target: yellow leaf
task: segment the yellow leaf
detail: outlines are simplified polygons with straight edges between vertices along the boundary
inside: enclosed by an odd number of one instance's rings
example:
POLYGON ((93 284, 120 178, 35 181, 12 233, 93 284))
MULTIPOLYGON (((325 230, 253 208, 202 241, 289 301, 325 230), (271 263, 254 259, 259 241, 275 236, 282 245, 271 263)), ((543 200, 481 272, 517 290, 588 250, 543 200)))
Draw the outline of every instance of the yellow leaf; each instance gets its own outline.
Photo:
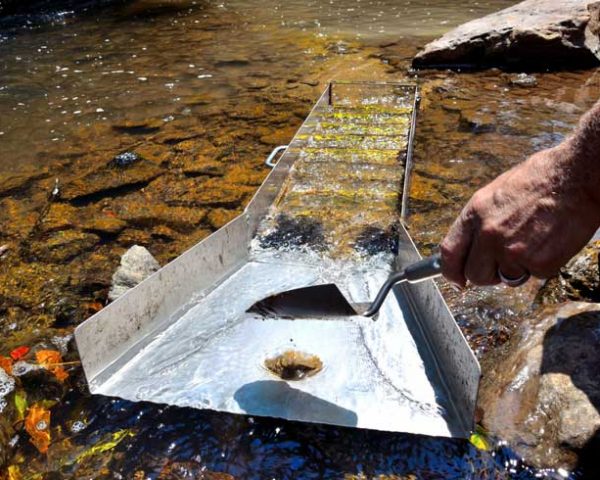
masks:
POLYGON ((25 391, 17 391, 14 398, 15 407, 17 412, 19 422, 25 418, 25 412, 27 409, 27 399, 25 391))
POLYGON ((109 451, 113 449, 123 440, 129 436, 131 437, 135 435, 131 430, 127 429, 123 429, 113 433, 106 442, 100 442, 78 455, 77 462, 80 462, 88 458, 97 454, 102 453, 109 451))
POLYGON ((19 466, 15 465, 10 465, 7 470, 8 474, 8 480, 22 480, 22 475, 19 466))
POLYGON ((30 407, 25 422, 25 429, 29 434, 31 438, 30 440, 40 453, 46 453, 50 443, 50 420, 51 416, 50 411, 39 405, 35 404, 30 407))
POLYGON ((38 364, 44 368, 52 372, 56 376, 59 381, 64 382, 69 375, 61 364, 62 364, 62 358, 60 352, 53 350, 41 350, 36 352, 36 359, 38 364))
POLYGON ((474 446, 480 450, 484 450, 485 451, 490 450, 491 447, 484 429, 478 425, 476 428, 475 432, 472 433, 469 440, 474 446))

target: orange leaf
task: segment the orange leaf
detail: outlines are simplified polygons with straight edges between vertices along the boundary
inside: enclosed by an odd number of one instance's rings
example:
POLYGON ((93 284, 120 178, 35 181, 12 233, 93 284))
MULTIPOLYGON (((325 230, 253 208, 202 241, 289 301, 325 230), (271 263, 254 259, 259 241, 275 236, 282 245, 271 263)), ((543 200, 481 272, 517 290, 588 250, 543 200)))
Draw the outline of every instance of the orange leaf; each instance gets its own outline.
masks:
POLYGON ((24 357, 30 350, 31 349, 27 346, 20 346, 11 351, 10 354, 13 360, 17 361, 24 357))
POLYGON ((40 350, 36 352, 36 359, 39 365, 46 369, 50 371, 56 376, 59 381, 63 382, 69 375, 66 371, 61 364, 62 362, 62 358, 60 352, 53 350, 40 350))
POLYGON ((50 442, 50 411, 37 404, 30 407, 25 422, 25 429, 29 434, 31 438, 30 440, 40 453, 47 453, 50 442))
POLYGON ((92 302, 86 304, 89 310, 95 313, 103 309, 104 307, 104 305, 100 302, 92 302))
POLYGON ((8 357, 0 356, 0 368, 4 369, 7 374, 11 375, 12 373, 12 367, 13 361, 12 359, 8 357))

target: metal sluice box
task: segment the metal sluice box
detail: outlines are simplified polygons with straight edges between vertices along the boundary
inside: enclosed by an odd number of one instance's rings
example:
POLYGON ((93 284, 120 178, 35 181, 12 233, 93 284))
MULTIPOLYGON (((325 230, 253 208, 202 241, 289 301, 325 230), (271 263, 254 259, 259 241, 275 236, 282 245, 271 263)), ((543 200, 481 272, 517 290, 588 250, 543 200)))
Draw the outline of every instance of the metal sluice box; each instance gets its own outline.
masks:
POLYGON ((478 364, 433 281, 397 285, 385 302, 376 321, 362 316, 304 319, 262 317, 246 310, 258 300, 285 290, 321 283, 335 283, 353 303, 370 302, 390 273, 421 258, 399 218, 405 212, 410 175, 412 146, 419 95, 415 85, 388 83, 333 83, 328 87, 244 212, 79 326, 75 336, 91 392, 131 400, 370 429, 408 432, 436 436, 467 437, 471 432, 480 373, 478 364))

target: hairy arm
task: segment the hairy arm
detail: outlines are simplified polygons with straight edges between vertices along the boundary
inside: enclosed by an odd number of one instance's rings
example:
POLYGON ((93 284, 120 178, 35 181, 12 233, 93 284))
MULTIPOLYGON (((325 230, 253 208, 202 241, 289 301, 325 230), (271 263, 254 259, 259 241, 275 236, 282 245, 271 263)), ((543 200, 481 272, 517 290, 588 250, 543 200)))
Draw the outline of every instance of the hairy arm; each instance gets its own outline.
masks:
POLYGON ((490 285, 499 283, 498 269, 507 277, 516 278, 527 272, 539 278, 547 278, 556 274, 560 268, 588 242, 600 225, 600 102, 583 116, 573 135, 554 148, 538 152, 475 193, 454 223, 441 245, 444 275, 452 282, 463 286, 468 280, 477 285, 490 285))

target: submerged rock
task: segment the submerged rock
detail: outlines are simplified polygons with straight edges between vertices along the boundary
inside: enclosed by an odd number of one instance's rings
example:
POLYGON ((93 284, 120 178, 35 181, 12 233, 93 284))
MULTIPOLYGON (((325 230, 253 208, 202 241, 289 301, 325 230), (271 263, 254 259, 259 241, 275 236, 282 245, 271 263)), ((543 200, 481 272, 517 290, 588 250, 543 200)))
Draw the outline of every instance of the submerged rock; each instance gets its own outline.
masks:
POLYGON ((523 330, 520 340, 511 340, 499 359, 494 359, 485 376, 480 390, 480 405, 484 411, 484 424, 491 432, 507 441, 530 463, 539 468, 551 467, 571 469, 577 466, 586 466, 600 443, 600 384, 597 379, 600 366, 600 305, 585 303, 568 303, 546 309, 523 330))
POLYGON ((521 3, 462 25, 427 45, 413 60, 413 67, 467 66, 472 67, 505 66, 515 67, 520 66, 530 69, 564 68, 570 66, 590 66, 598 64, 598 38, 594 14, 596 10, 592 1, 586 0, 566 0, 559 2, 552 0, 526 0, 521 3))
POLYGON ((137 153, 133 152, 125 152, 115 156, 112 161, 113 164, 118 167, 125 167, 131 165, 136 162, 138 162, 141 158, 137 153))
POLYGON ((523 73, 512 75, 509 79, 509 84, 513 86, 526 87, 533 87, 537 86, 537 81, 536 76, 523 73))
POLYGON ((85 232, 81 232, 74 230, 63 230, 50 233, 47 237, 31 243, 30 252, 36 260, 51 263, 59 263, 66 262, 90 250, 99 242, 100 238, 96 234, 85 232))
POLYGON ((83 175, 64 186, 60 196, 63 200, 82 202, 92 201, 119 193, 125 190, 132 189, 143 186, 159 176, 163 171, 153 163, 141 160, 129 164, 121 163, 117 169, 115 167, 114 160, 102 167, 94 170, 83 175))
POLYGON ((132 288, 158 270, 160 266, 156 260, 146 248, 138 245, 134 245, 122 256, 120 266, 112 277, 112 285, 108 295, 109 301, 114 301, 128 290, 132 288))

